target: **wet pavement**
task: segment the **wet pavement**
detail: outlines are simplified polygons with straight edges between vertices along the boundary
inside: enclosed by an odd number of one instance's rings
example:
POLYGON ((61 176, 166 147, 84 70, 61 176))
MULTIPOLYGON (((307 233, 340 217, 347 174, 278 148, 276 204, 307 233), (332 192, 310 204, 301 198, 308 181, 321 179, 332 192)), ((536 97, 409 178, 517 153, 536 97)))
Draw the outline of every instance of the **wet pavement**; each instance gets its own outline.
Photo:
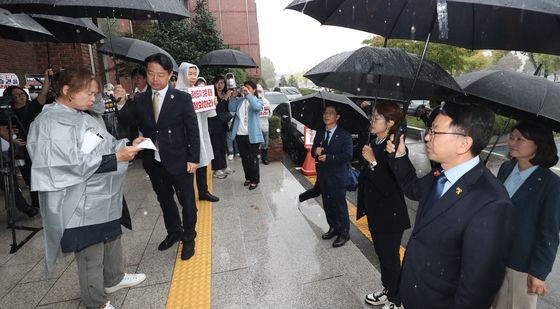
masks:
MULTIPOLYGON (((274 162, 267 166, 261 165, 261 183, 256 190, 250 191, 243 185, 243 176, 240 159, 236 158, 230 163, 237 172, 224 179, 214 179, 213 193, 222 199, 212 206, 211 308, 375 308, 364 304, 363 297, 380 287, 379 266, 371 242, 356 228, 351 226, 351 241, 341 248, 333 248, 330 241, 322 240, 320 236, 328 228, 319 200, 310 200, 298 205, 297 196, 311 185, 290 162, 274 162)), ((146 272, 147 280, 137 287, 120 291, 110 296, 110 300, 118 308, 164 308, 174 270, 177 244, 170 250, 159 252, 156 245, 166 236, 161 213, 154 194, 139 161, 135 161, 128 173, 124 191, 130 208, 134 231, 123 230, 123 246, 127 272, 146 272)), ((43 276, 43 233, 39 232, 15 254, 9 254, 12 233, 7 228, 4 207, 0 207, 0 308, 83 308, 80 304, 76 265, 72 254, 62 258, 46 281, 43 276)), ((558 261, 547 282, 551 294, 539 300, 538 308, 560 308, 560 267, 558 261)), ((427 173, 430 169, 424 154, 422 142, 412 141, 407 142, 419 174, 427 173)), ((25 215, 18 215, 18 223, 27 226, 41 226, 40 218, 26 219, 25 215)), ((490 168, 495 172, 504 159, 496 156, 491 159, 490 168)), ((407 200, 411 220, 415 217, 417 203, 407 200)), ((18 241, 24 238, 27 232, 17 232, 18 241)), ((348 200, 355 203, 355 193, 349 193, 348 200)), ((410 231, 409 229, 401 242, 406 245, 410 231)))

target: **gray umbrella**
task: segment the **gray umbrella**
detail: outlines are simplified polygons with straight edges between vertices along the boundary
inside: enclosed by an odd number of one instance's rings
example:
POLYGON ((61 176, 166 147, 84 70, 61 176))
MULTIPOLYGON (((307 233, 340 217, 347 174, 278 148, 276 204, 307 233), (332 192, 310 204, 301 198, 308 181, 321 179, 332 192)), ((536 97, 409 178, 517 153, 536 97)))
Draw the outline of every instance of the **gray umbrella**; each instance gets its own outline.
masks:
POLYGON ((304 96, 290 102, 292 117, 313 130, 319 130, 324 129, 323 115, 323 111, 326 105, 336 105, 341 113, 339 124, 351 133, 357 134, 367 130, 369 126, 369 121, 367 115, 355 104, 345 96, 324 91, 320 91, 309 95, 304 96))
POLYGON ((425 40, 430 32, 432 41, 472 49, 490 49, 515 50, 554 54, 560 54, 560 40, 553 40, 560 32, 560 1, 550 0, 425 0, 419 1, 401 0, 379 1, 329 0, 295 0, 286 8, 299 11, 314 18, 322 24, 346 27, 377 34, 389 39, 397 38, 402 39, 425 40))
POLYGON ((90 19, 84 18, 74 18, 59 16, 35 14, 31 16, 39 23, 53 34, 60 43, 93 43, 105 38, 106 38, 101 29, 98 28, 90 19))
POLYGON ((0 37, 6 39, 26 42, 39 41, 55 41, 54 36, 46 29, 26 14, 12 14, 6 10, 0 9, 0 37))
POLYGON ((168 56, 172 60, 175 72, 178 68, 177 63, 169 53, 161 48, 151 43, 137 39, 122 37, 110 39, 98 48, 98 52, 105 54, 115 56, 113 57, 129 60, 135 62, 142 63, 149 56, 156 53, 162 53, 168 56))
POLYGON ((460 87, 450 75, 436 63, 426 60, 418 78, 414 93, 410 92, 415 78, 415 71, 419 65, 419 57, 397 48, 381 48, 366 46, 354 51, 344 52, 333 56, 323 61, 303 75, 319 86, 332 88, 348 92, 355 95, 383 98, 388 98, 396 100, 423 99, 435 99, 440 100, 458 95, 462 92, 460 87))
POLYGON ((41 14, 56 15, 74 17, 93 17, 102 18, 109 17, 134 20, 145 20, 149 19, 168 20, 179 20, 187 18, 191 16, 185 7, 183 1, 171 0, 0 0, 0 8, 4 8, 14 12, 22 12, 30 14, 41 14))
POLYGON ((221 49, 212 51, 202 56, 199 60, 197 64, 200 67, 215 67, 238 68, 258 68, 258 66, 252 58, 248 55, 238 50, 230 49, 221 49))
POLYGON ((513 71, 501 71, 488 70, 469 73, 456 78, 459 85, 462 86, 467 96, 457 98, 459 101, 474 102, 482 103, 487 105, 497 113, 508 117, 512 117, 518 119, 533 118, 537 117, 545 121, 556 131, 560 132, 560 85, 544 78, 513 71))

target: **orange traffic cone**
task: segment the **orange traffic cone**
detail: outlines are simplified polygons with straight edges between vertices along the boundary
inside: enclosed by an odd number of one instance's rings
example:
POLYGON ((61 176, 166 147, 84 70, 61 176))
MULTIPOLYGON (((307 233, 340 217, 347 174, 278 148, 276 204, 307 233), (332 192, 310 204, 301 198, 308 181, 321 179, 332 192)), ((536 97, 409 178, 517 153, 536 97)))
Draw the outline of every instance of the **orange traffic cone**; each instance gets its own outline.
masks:
POLYGON ((311 154, 311 150, 309 147, 307 150, 307 154, 302 167, 301 170, 304 176, 311 176, 316 175, 315 160, 311 154))

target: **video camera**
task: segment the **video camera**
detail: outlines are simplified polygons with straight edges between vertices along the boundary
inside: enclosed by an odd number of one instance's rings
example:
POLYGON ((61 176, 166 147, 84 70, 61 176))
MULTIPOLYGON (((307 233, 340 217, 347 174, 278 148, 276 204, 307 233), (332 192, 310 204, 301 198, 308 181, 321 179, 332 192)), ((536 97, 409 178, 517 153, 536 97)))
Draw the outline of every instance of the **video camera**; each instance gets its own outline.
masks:
POLYGON ((13 103, 16 98, 13 96, 4 96, 0 97, 0 110, 4 110, 11 109, 13 103))

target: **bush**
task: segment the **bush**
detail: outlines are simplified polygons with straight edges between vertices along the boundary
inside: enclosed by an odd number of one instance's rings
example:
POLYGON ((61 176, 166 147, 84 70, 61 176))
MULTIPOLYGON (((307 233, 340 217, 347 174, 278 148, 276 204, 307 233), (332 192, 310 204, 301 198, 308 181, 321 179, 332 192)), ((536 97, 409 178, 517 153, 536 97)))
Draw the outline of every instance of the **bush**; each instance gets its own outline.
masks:
POLYGON ((305 95, 312 94, 316 92, 317 92, 317 90, 306 88, 299 88, 299 90, 301 93, 301 94, 305 96, 305 95))
POLYGON ((269 136, 270 140, 274 140, 275 139, 280 138, 281 132, 281 120, 279 116, 274 115, 269 118, 269 136))
POLYGON ((510 133, 512 128, 517 122, 517 121, 508 117, 505 117, 500 115, 496 115, 494 127, 493 132, 494 135, 498 135, 503 134, 505 135, 510 133))

